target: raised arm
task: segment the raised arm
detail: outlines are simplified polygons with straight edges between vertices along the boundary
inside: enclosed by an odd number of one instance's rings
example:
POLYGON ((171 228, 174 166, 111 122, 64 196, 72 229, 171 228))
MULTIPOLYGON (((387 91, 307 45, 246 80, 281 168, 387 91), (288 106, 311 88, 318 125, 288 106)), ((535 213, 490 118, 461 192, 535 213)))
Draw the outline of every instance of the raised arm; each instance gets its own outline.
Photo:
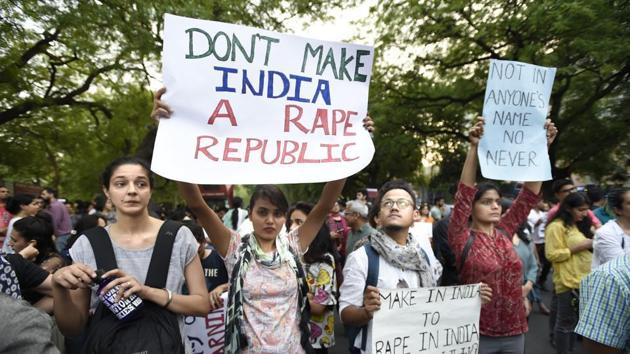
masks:
POLYGON ((477 150, 480 139, 483 134, 484 117, 478 117, 477 121, 469 131, 468 135, 470 144, 461 174, 460 178, 460 182, 470 187, 475 186, 478 161, 477 150))
POLYGON ((177 182, 179 192, 186 202, 188 207, 195 215, 198 221, 207 233, 216 249, 222 257, 226 256, 230 242, 231 234, 230 230, 225 226, 219 217, 205 202, 197 185, 181 182, 177 182))
POLYGON ((346 178, 340 180, 332 181, 326 183, 322 191, 320 198, 308 216, 305 222, 298 230, 300 247, 302 250, 306 250, 314 239, 326 219, 328 213, 333 207, 335 202, 342 191, 346 181, 346 178))

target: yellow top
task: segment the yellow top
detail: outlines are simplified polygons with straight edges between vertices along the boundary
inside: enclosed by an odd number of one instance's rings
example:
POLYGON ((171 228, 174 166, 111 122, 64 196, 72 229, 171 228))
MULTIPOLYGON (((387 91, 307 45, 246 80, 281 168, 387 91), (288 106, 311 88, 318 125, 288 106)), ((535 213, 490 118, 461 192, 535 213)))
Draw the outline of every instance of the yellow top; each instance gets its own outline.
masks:
POLYGON ((591 272, 592 253, 588 250, 582 251, 572 254, 569 248, 578 244, 587 239, 575 226, 566 227, 561 219, 557 219, 545 227, 545 254, 547 258, 553 265, 553 280, 556 293, 561 293, 575 289, 579 289, 581 279, 591 272))

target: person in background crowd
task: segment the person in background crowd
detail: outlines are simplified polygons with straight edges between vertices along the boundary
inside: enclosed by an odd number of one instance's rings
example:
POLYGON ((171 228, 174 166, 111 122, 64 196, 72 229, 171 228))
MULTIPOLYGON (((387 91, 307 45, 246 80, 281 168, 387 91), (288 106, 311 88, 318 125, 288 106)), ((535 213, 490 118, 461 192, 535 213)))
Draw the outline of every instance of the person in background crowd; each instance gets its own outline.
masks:
MULTIPOLYGON (((103 274, 103 278, 114 277, 101 292, 105 293, 114 287, 120 286, 119 296, 126 299, 134 293, 146 302, 152 302, 178 315, 179 332, 183 333, 183 321, 181 315, 204 316, 209 312, 209 304, 200 261, 197 252, 197 244, 190 230, 182 225, 175 236, 165 289, 159 289, 144 285, 151 257, 159 230, 164 222, 149 216, 148 207, 154 184, 149 165, 145 161, 135 157, 122 157, 111 162, 101 175, 103 192, 111 199, 116 208, 118 222, 105 229, 111 240, 118 267, 103 274), (191 295, 180 295, 184 282, 187 286, 191 295)), ((96 276, 97 267, 94 252, 86 235, 81 235, 69 251, 74 263, 57 271, 53 277, 54 312, 58 325, 64 335, 77 336, 87 327, 90 317, 100 300, 90 286, 96 276)))
POLYGON ((33 195, 25 194, 18 194, 13 197, 8 199, 6 208, 13 216, 8 225, 7 232, 7 236, 2 247, 2 253, 13 253, 13 249, 9 245, 10 235, 12 234, 13 224, 17 221, 27 216, 35 216, 40 209, 39 206, 35 200, 33 195))
POLYGON ((607 201, 604 205, 593 210, 593 214, 595 215, 602 225, 606 224, 609 221, 615 219, 615 214, 608 204, 608 202, 607 201))
MULTIPOLYGON (((20 253, 26 259, 41 267, 45 271, 52 274, 64 265, 64 261, 59 254, 56 253, 52 237, 53 229, 48 215, 39 213, 37 216, 27 216, 15 222, 11 236, 10 245, 16 253, 20 253), (34 248, 33 252, 28 251, 34 248)), ((52 313, 52 297, 43 295, 35 291, 27 291, 23 293, 24 299, 38 308, 48 313, 52 313)))
POLYGON ((27 216, 15 222, 9 244, 17 254, 31 244, 37 251, 30 260, 50 273, 54 273, 58 269, 64 265, 64 261, 56 251, 53 240, 53 230, 51 221, 49 215, 41 212, 34 216, 27 216))
POLYGON ((419 220, 417 221, 421 222, 433 224, 435 220, 432 216, 431 217, 429 206, 427 203, 422 203, 419 209, 419 220))
POLYGON ((327 220, 327 224, 330 230, 333 241, 337 250, 342 257, 340 266, 343 267, 343 263, 347 254, 346 249, 346 245, 348 236, 350 229, 347 224, 345 217, 341 214, 341 205, 340 201, 336 201, 331 209, 327 220))
POLYGON ((357 190, 355 197, 356 197, 355 201, 356 201, 367 206, 369 210, 370 206, 371 208, 371 204, 368 200, 368 194, 367 189, 362 189, 358 191, 357 190))
POLYGON ((589 205, 587 196, 580 192, 573 192, 564 197, 555 214, 546 227, 545 234, 545 251, 547 259, 553 264, 553 280, 555 293, 557 297, 557 310, 554 328, 554 337, 558 354, 568 354, 573 346, 573 331, 577 323, 578 315, 576 304, 578 300, 578 293, 581 279, 591 271, 592 254, 590 251, 593 241, 585 237, 578 227, 578 223, 588 217, 589 205))
MULTIPOLYGON (((513 235, 512 240, 513 246, 522 264, 523 273, 522 290, 522 295, 526 310, 526 317, 528 317, 532 309, 531 294, 537 277, 538 267, 536 259, 529 245, 531 241, 528 237, 527 226, 526 224, 522 224, 513 235)), ((543 304, 538 297, 538 303, 543 304)))
POLYGON ((98 226, 101 227, 107 227, 107 221, 104 216, 100 214, 95 214, 89 215, 85 214, 77 222, 66 245, 66 249, 62 253, 61 255, 64 259, 66 264, 71 264, 72 262, 69 251, 72 247, 76 241, 85 231, 98 226))
MULTIPOLYGON (((480 318, 480 332, 479 353, 524 353, 524 335, 528 330, 522 283, 523 275, 523 267, 517 253, 513 250, 512 236, 521 224, 527 220, 527 216, 532 207, 538 202, 542 183, 538 181, 524 183, 520 192, 507 212, 502 217, 501 196, 497 185, 490 183, 475 184, 478 163, 477 150, 484 128, 484 120, 481 116, 468 133, 470 145, 462 171, 448 228, 449 243, 459 266, 460 281, 465 284, 487 283, 494 294, 490 303, 482 306, 480 318), (462 257, 466 244, 472 240, 466 259, 462 262, 462 257)), ((552 123, 548 120, 545 124, 548 146, 552 143, 558 131, 552 123)))
POLYGON ((316 353, 324 354, 335 345, 334 321, 335 323, 334 309, 337 302, 336 257, 334 256, 336 252, 334 245, 330 237, 330 231, 324 223, 303 257, 308 287, 308 297, 311 315, 309 324, 310 330, 310 342, 316 353))
POLYGON ((356 243, 376 231, 373 229, 368 222, 368 206, 357 201, 349 201, 346 205, 345 214, 345 218, 350 229, 345 247, 345 249, 348 254, 354 251, 356 243))
POLYGON ((430 215, 433 219, 435 221, 441 220, 444 216, 443 214, 445 202, 443 197, 436 197, 434 201, 434 203, 433 207, 431 207, 430 211, 430 215))
POLYGON ((0 185, 0 240, 3 244, 5 240, 5 236, 9 236, 7 232, 8 225, 12 216, 11 213, 6 210, 6 202, 9 196, 9 192, 8 188, 3 185, 0 185))
POLYGON ((590 184, 586 186, 584 190, 590 202, 590 210, 594 210, 601 207, 605 205, 605 201, 604 194, 602 190, 598 185, 590 184))
POLYGON ((630 188, 620 188, 610 191, 608 198, 608 204, 616 215, 616 219, 609 221, 597 230, 593 242, 593 261, 592 265, 593 269, 611 260, 624 254, 630 253, 630 188))
MULTIPOLYGON (((336 266, 337 252, 330 237, 330 231, 324 223, 303 257, 307 283, 309 288, 308 298, 311 312, 310 326, 310 342, 316 353, 328 353, 328 348, 335 346, 334 327, 334 307, 337 303, 337 279, 338 270, 336 266)), ((313 207, 310 203, 298 202, 289 209, 286 226, 287 230, 292 231, 302 226, 313 207)), ((355 201, 356 204, 367 207, 355 201)))
POLYGON ((551 267, 551 263, 547 259, 545 255, 545 244, 544 233, 547 217, 548 204, 544 200, 540 200, 532 209, 529 214, 527 220, 537 255, 537 257, 542 268, 536 284, 540 289, 544 289, 551 267))
POLYGON ((64 204, 57 199, 57 191, 47 186, 41 193, 41 198, 46 202, 47 206, 46 211, 51 215, 55 238, 55 245, 57 250, 61 253, 65 248, 67 241, 71 234, 72 226, 70 216, 67 209, 64 204))
MULTIPOLYGON (((227 290, 228 276, 224 261, 213 246, 208 244, 203 228, 191 220, 183 222, 190 229, 199 245, 198 248, 197 253, 200 259, 205 279, 206 286, 208 294, 209 294, 218 287, 222 287, 224 292, 227 290)), ((211 311, 224 305, 221 300, 221 303, 210 297, 211 311)), ((183 294, 188 294, 188 290, 185 285, 182 291, 183 294)))
POLYGON ((287 215, 286 230, 292 231, 297 228, 301 226, 306 221, 308 214, 312 211, 313 205, 309 203, 303 202, 296 202, 293 206, 289 208, 287 215))
POLYGON ((103 215, 107 222, 107 224, 112 224, 116 222, 116 214, 114 206, 111 200, 108 197, 105 202, 102 212, 103 215))
POLYGON ((234 197, 232 200, 231 207, 225 214, 222 219, 224 224, 232 230, 234 231, 238 230, 243 221, 247 218, 248 214, 247 210, 242 209, 243 202, 242 198, 238 197, 234 197))
POLYGON ((630 290, 630 254, 625 254, 614 259, 599 267, 582 279, 580 287, 579 308, 579 320, 574 332, 583 337, 583 354, 589 354, 630 353, 630 290))
MULTIPOLYGON (((547 216, 548 224, 551 219, 553 219, 560 205, 566 196, 572 193, 577 191, 577 189, 574 185, 572 181, 568 179, 560 179, 554 181, 552 185, 552 190, 556 199, 557 199, 558 203, 549 210, 547 216)), ((590 209, 590 204, 589 209, 587 213, 590 220, 595 229, 601 227, 601 223, 593 213, 590 209)))

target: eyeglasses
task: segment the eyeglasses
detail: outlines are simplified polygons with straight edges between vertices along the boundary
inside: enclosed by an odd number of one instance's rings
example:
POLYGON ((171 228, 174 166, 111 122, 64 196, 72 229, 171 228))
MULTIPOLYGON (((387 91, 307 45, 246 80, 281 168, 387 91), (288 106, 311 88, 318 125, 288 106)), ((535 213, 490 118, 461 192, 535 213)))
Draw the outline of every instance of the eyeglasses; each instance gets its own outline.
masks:
POLYGON ((394 207, 394 205, 401 209, 405 209, 411 206, 412 202, 406 199, 400 198, 402 199, 395 200, 387 199, 382 202, 381 207, 384 209, 390 209, 394 207))
POLYGON ((563 189, 558 192, 560 193, 570 193, 578 191, 576 187, 573 187, 568 189, 563 189))

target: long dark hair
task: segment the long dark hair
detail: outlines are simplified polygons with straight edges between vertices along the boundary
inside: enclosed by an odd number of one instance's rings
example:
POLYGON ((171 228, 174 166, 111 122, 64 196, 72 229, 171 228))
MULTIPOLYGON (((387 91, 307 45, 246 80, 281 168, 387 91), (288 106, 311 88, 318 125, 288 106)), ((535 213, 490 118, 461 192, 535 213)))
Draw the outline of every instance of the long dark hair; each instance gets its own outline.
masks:
POLYGON ((302 212, 306 215, 308 216, 308 214, 312 211, 313 205, 309 203, 300 201, 300 202, 295 203, 294 205, 290 207, 287 213, 286 229, 289 230, 291 229, 291 216, 294 211, 298 210, 302 212))
POLYGON ((333 266, 332 260, 325 256, 329 252, 335 259, 335 253, 336 251, 330 236, 330 230, 328 226, 324 223, 318 232, 315 238, 310 245, 307 251, 303 257, 305 263, 310 264, 323 262, 333 266))
MULTIPOLYGON (((16 194, 15 196, 9 197, 6 203, 6 208, 8 212, 14 215, 18 214, 21 210, 21 206, 28 205, 32 203, 35 197, 30 194, 16 194)), ((11 235, 7 235, 8 237, 11 235)))
POLYGON ((232 229, 235 230, 237 229, 238 225, 239 214, 239 210, 238 209, 242 207, 243 202, 242 198, 238 197, 234 197, 232 203, 232 210, 231 219, 232 229))
POLYGON ((563 200, 559 207, 557 212, 549 222, 550 223, 558 219, 562 220, 563 224, 566 226, 570 226, 577 225, 576 221, 573 217, 570 211, 571 209, 580 207, 585 205, 589 207, 589 202, 588 198, 585 193, 579 192, 574 192, 567 195, 563 200))
POLYGON ((29 216, 16 221, 13 226, 14 230, 20 233, 21 236, 28 241, 36 241, 36 244, 35 248, 40 252, 33 263, 40 264, 52 254, 56 253, 53 240, 53 235, 54 231, 51 218, 48 214, 40 212, 35 216, 29 216))

